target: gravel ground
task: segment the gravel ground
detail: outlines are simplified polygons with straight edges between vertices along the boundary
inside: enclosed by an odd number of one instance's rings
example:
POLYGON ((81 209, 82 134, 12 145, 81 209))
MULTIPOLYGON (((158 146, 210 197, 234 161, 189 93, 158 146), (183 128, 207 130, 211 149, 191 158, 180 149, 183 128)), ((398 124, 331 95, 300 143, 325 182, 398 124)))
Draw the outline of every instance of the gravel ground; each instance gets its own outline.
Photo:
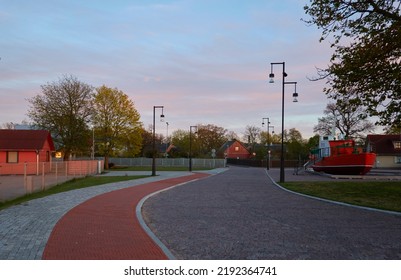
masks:
POLYGON ((401 259, 401 216, 388 214, 329 203, 304 197, 284 191, 274 185, 268 178, 264 169, 254 168, 230 167, 228 171, 157 194, 146 201, 143 207, 145 221, 158 237, 171 251, 177 259, 328 259, 401 259))

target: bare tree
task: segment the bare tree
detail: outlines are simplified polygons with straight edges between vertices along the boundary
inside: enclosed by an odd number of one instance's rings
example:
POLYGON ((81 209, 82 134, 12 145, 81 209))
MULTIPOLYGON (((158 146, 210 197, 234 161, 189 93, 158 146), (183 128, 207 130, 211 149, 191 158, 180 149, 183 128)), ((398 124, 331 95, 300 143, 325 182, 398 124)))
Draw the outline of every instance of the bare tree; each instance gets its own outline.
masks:
POLYGON ((260 138, 261 129, 258 127, 249 125, 247 126, 246 126, 243 138, 244 142, 250 143, 250 144, 258 142, 258 141, 260 138))
POLYGON ((373 123, 368 120, 364 108, 360 106, 355 106, 345 102, 338 102, 336 103, 328 103, 324 112, 325 116, 318 119, 318 124, 314 128, 314 132, 324 135, 332 135, 334 130, 338 130, 346 138, 362 138, 364 133, 373 132, 375 127, 373 123))

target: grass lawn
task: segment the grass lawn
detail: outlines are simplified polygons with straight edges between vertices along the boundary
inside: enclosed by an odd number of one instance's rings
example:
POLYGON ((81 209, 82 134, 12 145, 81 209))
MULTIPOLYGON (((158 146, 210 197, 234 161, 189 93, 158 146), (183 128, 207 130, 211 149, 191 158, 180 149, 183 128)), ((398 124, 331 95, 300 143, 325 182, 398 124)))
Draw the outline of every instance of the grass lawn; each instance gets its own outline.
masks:
POLYGON ((280 184, 284 187, 293 191, 309 195, 356 205, 401 212, 401 182, 393 181, 370 181, 366 182, 344 181, 334 181, 332 182, 291 182, 280 184))
POLYGON ((102 177, 100 176, 98 177, 89 177, 74 179, 53 187, 49 189, 42 192, 38 192, 20 197, 13 200, 8 201, 4 202, 0 202, 0 210, 5 208, 25 202, 30 200, 43 197, 54 194, 68 191, 78 189, 94 186, 110 183, 130 180, 142 178, 150 176, 106 176, 102 177))

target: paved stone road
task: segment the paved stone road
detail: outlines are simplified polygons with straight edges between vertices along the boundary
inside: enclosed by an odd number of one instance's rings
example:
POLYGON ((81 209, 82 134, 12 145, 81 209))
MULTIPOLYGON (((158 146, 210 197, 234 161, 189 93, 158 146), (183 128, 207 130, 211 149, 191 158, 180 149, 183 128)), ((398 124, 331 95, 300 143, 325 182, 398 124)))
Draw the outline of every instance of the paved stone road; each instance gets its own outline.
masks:
MULTIPOLYGON (((74 207, 93 197, 107 192, 147 183, 180 176, 185 176, 192 173, 187 172, 158 172, 159 176, 108 184, 66 192, 34 200, 15 206, 0 211, 0 260, 12 260, 41 259, 46 243, 54 226, 62 216, 74 207)), ((124 174, 131 175, 138 175, 143 173, 137 172, 124 172, 124 174)), ((114 173, 110 172, 108 176, 117 175, 123 175, 120 173, 114 173)))
MULTIPOLYGON (((283 190, 274 185, 267 176, 264 169, 231 167, 229 171, 155 195, 146 201, 143 210, 149 226, 178 259, 401 259, 401 216, 333 204, 297 195, 283 190)), ((276 176, 277 170, 269 171, 276 176)))

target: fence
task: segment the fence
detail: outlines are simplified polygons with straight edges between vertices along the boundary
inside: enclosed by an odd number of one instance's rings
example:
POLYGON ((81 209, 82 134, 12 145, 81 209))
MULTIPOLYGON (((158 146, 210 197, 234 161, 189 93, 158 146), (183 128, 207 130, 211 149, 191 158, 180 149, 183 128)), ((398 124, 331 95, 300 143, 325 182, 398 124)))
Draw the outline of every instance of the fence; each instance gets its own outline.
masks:
MULTIPOLYGON (((110 158, 109 162, 119 166, 152 166, 152 158, 110 158)), ((192 158, 192 168, 218 168, 226 166, 225 159, 206 159, 192 158)), ((189 166, 189 158, 156 158, 156 166, 173 167, 185 167, 189 166)))
MULTIPOLYGON (((266 167, 267 165, 267 161, 265 160, 249 159, 238 159, 228 158, 227 160, 227 164, 238 165, 248 166, 257 167, 266 167)), ((305 163, 304 161, 296 160, 285 160, 284 163, 284 167, 287 168, 295 168, 301 166, 305 163)), ((278 168, 282 165, 281 164, 280 160, 271 160, 270 163, 270 167, 273 168, 278 168)))
POLYGON ((103 160, 83 160, 79 161, 50 162, 11 164, 0 164, 0 201, 4 201, 8 200, 38 191, 42 191, 59 184, 72 179, 96 174, 103 172, 103 160))

